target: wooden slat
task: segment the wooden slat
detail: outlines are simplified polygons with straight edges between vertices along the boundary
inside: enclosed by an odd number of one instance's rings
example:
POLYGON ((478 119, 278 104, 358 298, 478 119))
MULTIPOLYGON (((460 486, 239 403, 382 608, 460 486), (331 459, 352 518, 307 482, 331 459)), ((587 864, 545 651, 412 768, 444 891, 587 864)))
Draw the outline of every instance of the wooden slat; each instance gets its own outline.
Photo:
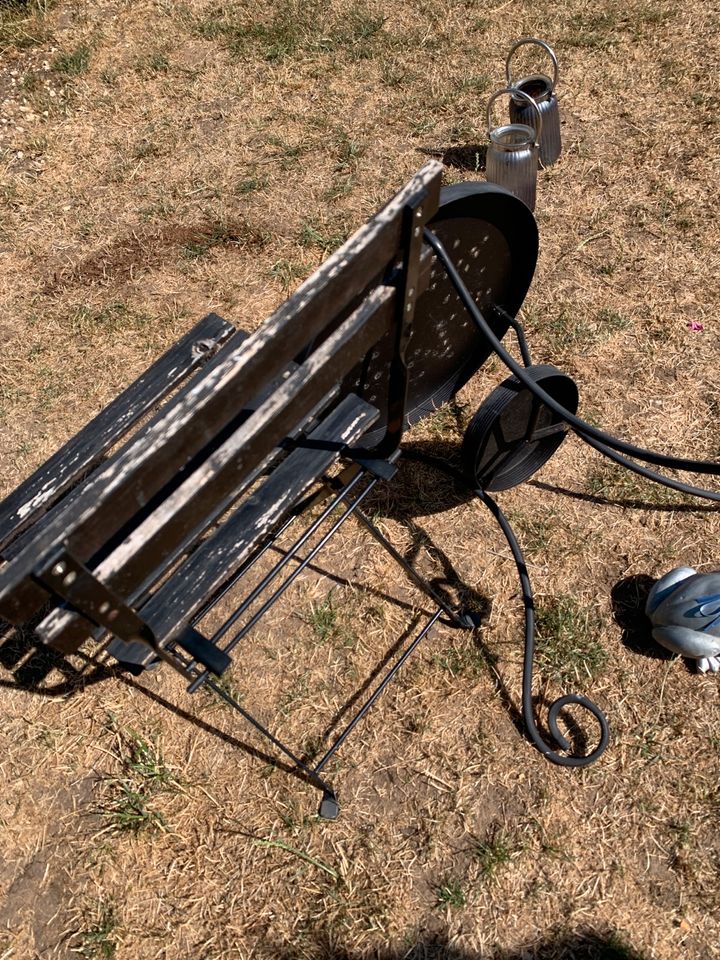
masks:
MULTIPOLYGON (((32 526, 19 535, 5 548, 4 557, 7 561, 12 561, 23 552, 30 543, 45 543, 47 532, 53 525, 56 515, 60 510, 67 511, 80 499, 87 484, 103 467, 102 462, 90 476, 66 493, 62 499, 36 520, 32 526)), ((39 611, 48 600, 47 590, 32 578, 31 571, 26 571, 24 575, 19 575, 14 589, 13 600, 17 611, 39 611)), ((247 339, 248 335, 241 331, 235 331, 220 347, 205 365, 205 371, 211 371, 223 360, 226 353, 234 349, 247 339)), ((192 379, 167 403, 165 409, 170 410, 187 395, 193 384, 192 379)), ((126 443, 134 442, 147 432, 148 424, 134 434, 131 440, 126 443)), ((0 574, 0 582, 17 567, 8 565, 0 574)), ((42 560, 42 554, 39 550, 37 560, 42 560)), ((22 622, 22 616, 15 622, 22 622)), ((24 619, 32 615, 28 612, 24 619)))
MULTIPOLYGON (((282 447, 276 447, 253 471, 243 476, 237 487, 226 497, 218 501, 206 500, 203 512, 192 517, 193 525, 166 531, 163 538, 160 565, 152 567, 147 566, 147 547, 151 536, 159 531, 149 517, 132 536, 121 544, 93 569, 93 573, 119 593, 131 604, 141 601, 149 590, 167 571, 233 503, 253 483, 282 455, 282 447)), ((52 609, 36 628, 44 642, 65 653, 74 652, 91 635, 98 639, 98 628, 75 610, 63 606, 52 609)), ((308 415, 305 420, 300 420, 284 440, 294 440, 309 430, 339 391, 335 386, 308 415)), ((269 385, 247 408, 238 419, 238 425, 244 423, 280 385, 284 378, 269 385)), ((290 363, 286 372, 288 376, 297 369, 298 364, 290 363)))
POLYGON ((322 330, 323 326, 360 292, 398 253, 407 205, 422 198, 424 215, 418 219, 418 228, 437 210, 441 173, 441 165, 432 162, 422 169, 375 218, 353 236, 244 344, 210 374, 206 374, 171 411, 161 411, 149 426, 143 439, 131 443, 85 484, 80 496, 66 509, 60 508, 42 535, 30 540, 22 554, 0 574, 0 615, 13 622, 22 621, 37 611, 37 596, 23 598, 18 584, 27 579, 42 552, 71 539, 81 561, 85 562, 135 514, 139 504, 146 502, 230 421, 236 411, 322 330))
MULTIPOLYGON (((16 537, 6 548, 3 555, 9 562, 22 553, 30 542, 44 539, 46 531, 53 522, 56 512, 60 509, 67 510, 82 496, 83 484, 79 484, 71 490, 56 504, 36 520, 32 527, 16 537)), ((212 370, 223 361, 226 354, 242 344, 248 337, 247 333, 235 330, 229 338, 216 350, 211 358, 206 361, 205 368, 208 372, 212 370)), ((188 391, 193 385, 195 379, 191 379, 176 395, 167 402, 165 409, 169 411, 186 396, 188 391)), ((136 441, 147 433, 148 424, 137 431, 127 443, 136 441)), ((83 482, 87 482, 93 475, 92 470, 83 482)))
MULTIPOLYGON (((390 287, 378 287, 306 361, 270 395, 257 411, 171 493, 93 572, 103 583, 124 596, 143 578, 144 573, 160 569, 175 552, 178 544, 196 539, 206 527, 208 513, 215 517, 226 510, 273 449, 388 329, 395 307, 395 289, 390 287)), ((79 631, 86 626, 59 610, 50 613, 36 631, 43 641, 67 649, 73 629, 79 631)), ((74 553, 70 539, 67 544, 74 553)))
MULTIPOLYGON (((22 553, 30 542, 44 539, 46 531, 53 522, 56 512, 60 509, 67 510, 82 496, 83 484, 93 477, 92 469, 86 478, 67 493, 62 499, 36 520, 32 527, 17 536, 5 549, 3 556, 9 562, 22 553)), ((211 371, 219 363, 223 361, 225 355, 247 340, 248 334, 242 331, 234 330, 230 337, 215 350, 205 364, 205 369, 211 371)), ((181 400, 193 384, 193 379, 166 403, 166 410, 171 410, 173 405, 181 400)), ((145 435, 147 428, 147 424, 132 435, 132 442, 145 435)), ((95 470, 101 469, 96 465, 95 470)))
POLYGON ((212 356, 218 346, 227 340, 236 329, 232 324, 211 313, 205 317, 107 406, 0 504, 0 555, 4 556, 4 548, 21 532, 52 506, 73 483, 95 465, 111 446, 115 443, 150 409, 161 400, 196 368, 212 356))
POLYGON ((376 420, 379 411, 353 395, 347 396, 310 436, 309 441, 319 446, 296 449, 271 475, 265 483, 210 537, 196 550, 188 560, 139 612, 162 644, 173 639, 202 605, 242 564, 259 541, 277 526, 309 488, 335 460, 342 445, 355 443, 376 420))

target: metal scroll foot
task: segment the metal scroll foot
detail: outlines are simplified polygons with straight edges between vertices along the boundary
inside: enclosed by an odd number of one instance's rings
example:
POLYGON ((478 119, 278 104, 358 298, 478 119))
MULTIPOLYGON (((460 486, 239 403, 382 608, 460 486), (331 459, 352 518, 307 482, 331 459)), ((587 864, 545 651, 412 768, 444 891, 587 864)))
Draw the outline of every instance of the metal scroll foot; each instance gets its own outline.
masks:
POLYGON ((548 717, 548 728, 559 750, 569 752, 572 748, 570 743, 560 730, 557 722, 562 709, 574 703, 588 711, 598 722, 600 729, 600 739, 596 748, 586 755, 563 755, 545 742, 536 724, 532 707, 532 683, 534 652, 534 606, 532 589, 527 569, 519 544, 507 519, 493 499, 480 489, 474 492, 491 512, 501 527, 515 560, 521 585, 525 614, 525 645, 523 663, 522 708, 523 718, 528 736, 540 752, 551 762, 564 767, 586 767, 598 760, 607 748, 609 740, 609 729, 607 719, 599 707, 586 697, 574 694, 565 695, 554 701, 550 706, 548 717))
MULTIPOLYGON (((466 477, 447 463, 432 455, 412 453, 405 455, 410 459, 429 464, 462 484, 471 488, 474 494, 489 510, 498 523, 507 541, 516 564, 521 586, 525 616, 525 645, 523 663, 522 715, 528 737, 548 761, 564 767, 585 767, 599 759, 607 747, 609 740, 609 729, 607 719, 599 707, 586 697, 574 694, 562 696, 549 705, 548 728, 556 746, 551 746, 545 741, 537 726, 533 712, 532 697, 532 683, 534 652, 534 608, 532 587, 521 548, 507 519, 496 502, 481 488, 469 485, 466 477), (573 704, 579 706, 591 713, 600 726, 600 738, 597 746, 589 754, 564 756, 560 751, 569 752, 573 747, 558 727, 559 716, 563 708, 573 704)), ((457 619, 473 615, 463 610, 457 619)))

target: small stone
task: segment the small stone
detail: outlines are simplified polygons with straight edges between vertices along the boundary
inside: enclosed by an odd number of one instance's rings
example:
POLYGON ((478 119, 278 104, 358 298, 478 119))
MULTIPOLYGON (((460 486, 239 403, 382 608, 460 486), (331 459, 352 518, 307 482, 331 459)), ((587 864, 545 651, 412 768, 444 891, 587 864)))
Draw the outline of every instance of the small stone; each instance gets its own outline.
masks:
POLYGON ((16 157, 19 161, 20 160, 24 159, 24 153, 21 151, 17 151, 16 153, 16 157))

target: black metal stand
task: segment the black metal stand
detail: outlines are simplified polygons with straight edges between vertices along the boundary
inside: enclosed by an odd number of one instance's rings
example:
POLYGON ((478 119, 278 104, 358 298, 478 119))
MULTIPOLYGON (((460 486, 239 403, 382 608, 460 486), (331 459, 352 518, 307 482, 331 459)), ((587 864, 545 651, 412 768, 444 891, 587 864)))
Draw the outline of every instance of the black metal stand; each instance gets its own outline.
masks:
MULTIPOLYGON (((360 506, 379 480, 361 467, 337 489, 329 480, 325 492, 328 502, 318 517, 297 536, 288 548, 283 548, 282 555, 208 640, 222 655, 228 655, 242 641, 308 566, 343 524, 354 515, 375 539, 403 569, 411 579, 437 606, 420 631, 406 643, 372 691, 335 738, 319 761, 313 765, 308 764, 226 691, 202 665, 187 657, 183 649, 172 644, 167 650, 179 661, 176 666, 190 681, 188 691, 192 693, 207 685, 290 760, 309 783, 321 791, 320 817, 334 820, 339 814, 340 808, 334 788, 322 775, 326 766, 432 628, 444 615, 452 626, 471 629, 480 621, 477 615, 457 610, 445 602, 422 576, 418 574, 363 511, 360 506), (310 550, 301 557, 300 552, 329 520, 330 524, 310 550), (230 638, 226 638, 252 606, 259 603, 257 609, 230 638), (331 519, 337 509, 342 511, 338 517, 331 519), (292 571, 286 570, 294 562, 292 571)), ((275 535, 264 543, 233 578, 207 603, 194 619, 195 624, 205 617, 278 541, 298 517, 299 513, 286 522, 275 535)))

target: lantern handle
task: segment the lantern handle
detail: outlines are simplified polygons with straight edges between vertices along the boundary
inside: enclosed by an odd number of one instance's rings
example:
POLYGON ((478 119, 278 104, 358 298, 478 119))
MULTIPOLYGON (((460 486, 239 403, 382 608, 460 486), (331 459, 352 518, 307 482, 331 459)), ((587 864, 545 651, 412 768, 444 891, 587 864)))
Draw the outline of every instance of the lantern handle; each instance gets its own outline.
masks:
POLYGON ((558 80, 558 60, 552 48, 544 41, 540 39, 531 37, 524 37, 514 43, 509 52, 506 61, 506 76, 509 87, 513 85, 511 70, 511 60, 516 50, 520 47, 526 45, 537 45, 544 49, 548 54, 552 61, 554 70, 552 83, 551 92, 555 90, 558 80))
POLYGON ((491 110, 495 100, 504 95, 508 95, 514 98, 520 98, 526 101, 531 105, 535 112, 535 146, 539 146, 542 130, 542 115, 538 105, 532 97, 523 91, 517 88, 509 86, 498 91, 491 96, 487 105, 487 117, 488 135, 490 132, 492 123, 491 110))

